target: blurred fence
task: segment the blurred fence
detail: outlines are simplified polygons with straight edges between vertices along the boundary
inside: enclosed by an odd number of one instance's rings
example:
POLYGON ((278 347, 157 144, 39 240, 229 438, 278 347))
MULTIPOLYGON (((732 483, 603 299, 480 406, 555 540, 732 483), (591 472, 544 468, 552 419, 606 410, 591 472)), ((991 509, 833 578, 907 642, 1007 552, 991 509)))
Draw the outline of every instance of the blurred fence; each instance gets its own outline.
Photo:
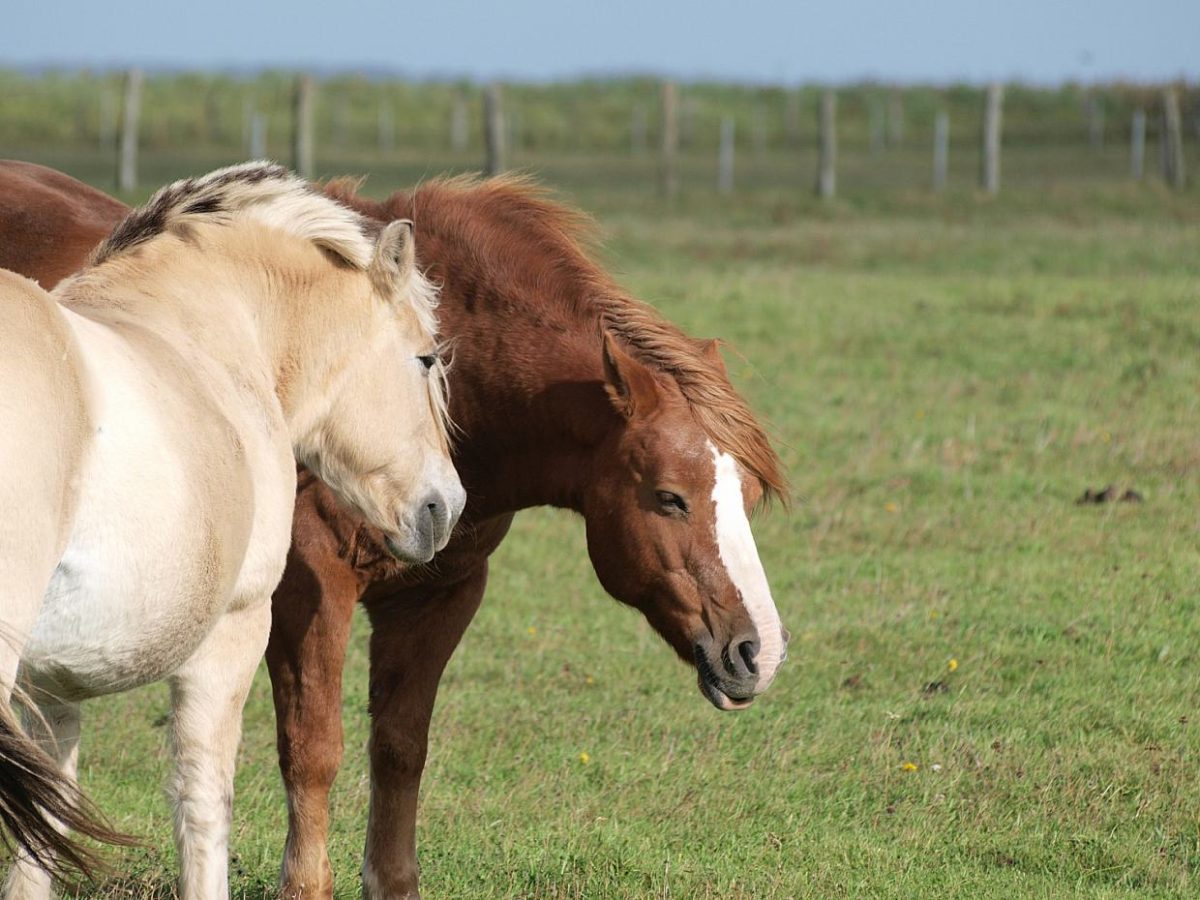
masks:
POLYGON ((1180 188, 1193 179, 1200 152, 1200 89, 1189 85, 1073 84, 1048 89, 1023 85, 924 87, 863 83, 835 89, 816 84, 793 89, 700 83, 665 86, 653 79, 493 85, 382 81, 347 76, 312 80, 289 73, 269 73, 247 78, 190 73, 149 75, 139 82, 141 111, 128 109, 131 79, 124 73, 0 73, 0 153, 36 158, 47 151, 110 164, 128 190, 138 147, 146 153, 203 155, 230 160, 265 154, 315 173, 403 158, 431 173, 455 169, 540 168, 549 161, 571 157, 600 160, 607 178, 655 179, 666 196, 701 190, 726 193, 757 189, 819 192, 822 196, 894 188, 930 190, 958 187, 1043 186, 1086 177, 1100 182, 1154 176, 1180 188), (138 132, 122 141, 122 123, 131 123, 138 132), (1007 162, 1010 153, 1017 159, 1010 179, 1007 162))

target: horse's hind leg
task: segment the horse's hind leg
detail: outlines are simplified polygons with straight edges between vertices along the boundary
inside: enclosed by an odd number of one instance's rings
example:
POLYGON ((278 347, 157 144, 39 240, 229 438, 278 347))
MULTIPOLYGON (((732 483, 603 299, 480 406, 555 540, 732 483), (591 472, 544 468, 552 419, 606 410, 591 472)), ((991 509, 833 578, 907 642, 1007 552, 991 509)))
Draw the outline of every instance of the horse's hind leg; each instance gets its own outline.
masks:
POLYGON ((170 788, 174 808, 175 838, 180 860, 180 893, 183 900, 208 900, 228 897, 228 847, 232 816, 233 780, 236 754, 240 740, 242 711, 254 674, 265 648, 270 624, 270 601, 266 597, 244 610, 224 615, 197 651, 170 679, 173 710, 173 741, 176 767, 170 788))
MULTIPOLYGON (((39 704, 38 710, 28 709, 23 717, 26 733, 56 762, 64 777, 72 783, 76 782, 80 731, 80 709, 77 703, 39 704)), ((7 900, 42 900, 51 896, 52 878, 47 870, 22 853, 18 857, 6 882, 4 895, 7 900)), ((59 827, 65 833, 67 829, 59 827)))

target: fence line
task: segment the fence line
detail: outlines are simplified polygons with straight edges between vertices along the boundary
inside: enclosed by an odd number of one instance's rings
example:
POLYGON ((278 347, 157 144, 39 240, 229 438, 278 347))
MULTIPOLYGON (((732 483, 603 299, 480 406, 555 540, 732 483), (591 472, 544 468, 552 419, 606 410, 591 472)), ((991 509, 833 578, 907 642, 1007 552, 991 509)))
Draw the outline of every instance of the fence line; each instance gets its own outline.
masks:
POLYGON ((676 166, 676 158, 679 141, 678 120, 678 93, 676 85, 672 82, 665 82, 661 87, 662 123, 661 193, 670 201, 678 194, 678 178, 676 166))
MULTIPOLYGON (((1200 88, 1185 84, 1046 89, 998 84, 971 91, 865 85, 837 89, 832 112, 826 107, 830 89, 783 89, 698 85, 685 91, 674 83, 661 84, 661 109, 654 107, 644 91, 618 103, 589 84, 577 95, 560 87, 505 87, 500 161, 486 164, 490 172, 510 167, 519 142, 525 146, 521 162, 537 164, 546 153, 590 152, 595 148, 646 161, 629 170, 656 174, 663 196, 677 196, 683 179, 716 163, 717 172, 703 179, 706 190, 726 193, 786 184, 786 168, 817 166, 815 192, 825 198, 865 182, 916 186, 915 161, 923 156, 926 185, 939 192, 951 185, 950 141, 961 164, 978 151, 980 190, 993 193, 1016 184, 1046 183, 1045 165, 1056 166, 1066 179, 1105 180, 1159 178, 1175 189, 1189 189, 1188 166, 1200 158, 1200 88), (808 139, 797 151, 790 138, 803 132, 808 139), (749 156, 737 161, 738 137, 749 156), (691 129, 691 151, 684 149, 686 129, 691 129), (1054 150, 1035 163, 1041 147, 1054 150)), ((49 125, 34 116, 37 82, 5 107, 4 138, 12 149, 33 146, 24 135, 39 127, 61 146, 75 141, 111 160, 118 189, 129 192, 138 184, 138 153, 179 145, 236 151, 239 156, 286 155, 290 122, 292 164, 303 174, 315 174, 315 142, 352 154, 357 166, 363 151, 404 161, 441 146, 465 152, 481 133, 487 150, 488 122, 475 105, 490 89, 442 85, 349 84, 334 78, 318 99, 319 81, 298 73, 288 116, 287 89, 267 80, 243 85, 220 81, 165 92, 161 75, 149 82, 128 72, 120 82, 108 76, 80 86, 87 96, 59 93, 72 116, 49 125), (151 98, 146 112, 129 100, 151 98)))
POLYGON ((1178 94, 1174 88, 1169 88, 1164 92, 1163 103, 1163 179, 1175 189, 1182 189, 1186 182, 1185 164, 1183 152, 1182 133, 1182 124, 1178 94))
POLYGON ((1130 150, 1131 162, 1131 172, 1132 178, 1139 181, 1144 178, 1145 168, 1146 115, 1144 110, 1139 108, 1133 112, 1131 122, 1131 146, 1130 150))
POLYGON ((1001 133, 1002 123, 1003 85, 994 83, 988 86, 986 94, 983 130, 983 148, 980 185, 989 194, 997 194, 1000 188, 1001 166, 1001 133))
POLYGON ((505 171, 506 155, 502 89, 499 83, 493 82, 487 86, 484 93, 485 143, 486 154, 485 171, 490 176, 495 176, 505 171))
POLYGON ((138 181, 137 172, 140 112, 143 75, 140 69, 130 69, 125 78, 123 108, 117 182, 119 190, 127 192, 134 190, 138 181))
POLYGON ((836 127, 837 95, 832 89, 827 89, 822 93, 819 118, 819 146, 818 169, 816 192, 819 197, 825 200, 833 199, 836 192, 836 160, 837 150, 836 127))
POLYGON ((294 89, 293 105, 292 156, 293 169, 302 177, 312 179, 314 172, 314 146, 313 119, 315 87, 312 77, 302 75, 297 78, 294 89))
POLYGON ((949 117, 946 111, 942 110, 937 112, 935 117, 932 184, 934 191, 940 191, 945 188, 948 178, 949 142, 949 117))

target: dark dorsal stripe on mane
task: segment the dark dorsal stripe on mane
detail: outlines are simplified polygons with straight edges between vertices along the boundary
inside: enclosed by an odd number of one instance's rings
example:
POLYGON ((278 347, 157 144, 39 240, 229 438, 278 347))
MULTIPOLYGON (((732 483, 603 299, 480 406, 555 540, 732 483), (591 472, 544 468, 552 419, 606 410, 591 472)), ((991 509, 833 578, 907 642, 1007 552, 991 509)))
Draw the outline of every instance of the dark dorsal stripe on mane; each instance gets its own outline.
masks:
POLYGON ((90 263, 96 265, 128 252, 189 221, 229 222, 240 212, 256 213, 263 222, 311 240, 359 268, 365 268, 370 259, 371 243, 367 233, 373 231, 359 215, 325 197, 281 165, 267 162, 251 162, 221 169, 204 176, 177 181, 159 190, 142 206, 133 210, 93 252, 90 263))
MULTIPOLYGON (((464 176, 428 181, 411 194, 397 193, 378 207, 385 217, 411 217, 419 230, 428 217, 443 218, 442 210, 458 208, 465 197, 471 200, 471 216, 456 215, 446 222, 456 240, 466 243, 475 262, 487 269, 493 284, 513 280, 509 256, 494 250, 520 242, 547 262, 537 275, 539 296, 595 317, 598 325, 616 335, 637 359, 674 379, 703 430, 720 449, 733 455, 762 485, 765 501, 776 497, 787 503, 787 482, 781 464, 764 429, 724 375, 703 356, 696 342, 651 307, 627 295, 593 260, 587 250, 593 242, 593 225, 587 215, 554 201, 545 190, 523 176, 509 176, 487 179, 464 176)), ((330 185, 326 192, 344 199, 355 198, 358 182, 347 179, 330 185)))

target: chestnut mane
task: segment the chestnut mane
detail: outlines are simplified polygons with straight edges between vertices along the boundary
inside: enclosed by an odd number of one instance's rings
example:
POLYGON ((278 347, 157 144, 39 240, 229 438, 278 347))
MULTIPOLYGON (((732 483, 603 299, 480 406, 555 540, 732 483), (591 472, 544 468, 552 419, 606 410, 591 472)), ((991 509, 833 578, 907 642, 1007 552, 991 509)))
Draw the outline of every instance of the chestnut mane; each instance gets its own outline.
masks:
POLYGON ((590 256, 588 250, 594 242, 594 226, 589 216, 553 200, 547 191, 526 177, 509 175, 487 179, 471 176, 441 178, 422 184, 413 192, 398 192, 378 205, 357 196, 358 180, 340 179, 327 185, 327 194, 379 218, 412 218, 418 231, 433 218, 446 237, 458 244, 479 271, 478 279, 491 285, 503 296, 528 296, 529 278, 535 278, 537 299, 596 320, 598 349, 602 329, 614 334, 638 360, 675 380, 698 422, 717 447, 730 454, 762 484, 764 502, 776 498, 787 503, 787 482, 780 462, 763 427, 726 378, 702 353, 698 343, 646 304, 628 295, 590 256))

